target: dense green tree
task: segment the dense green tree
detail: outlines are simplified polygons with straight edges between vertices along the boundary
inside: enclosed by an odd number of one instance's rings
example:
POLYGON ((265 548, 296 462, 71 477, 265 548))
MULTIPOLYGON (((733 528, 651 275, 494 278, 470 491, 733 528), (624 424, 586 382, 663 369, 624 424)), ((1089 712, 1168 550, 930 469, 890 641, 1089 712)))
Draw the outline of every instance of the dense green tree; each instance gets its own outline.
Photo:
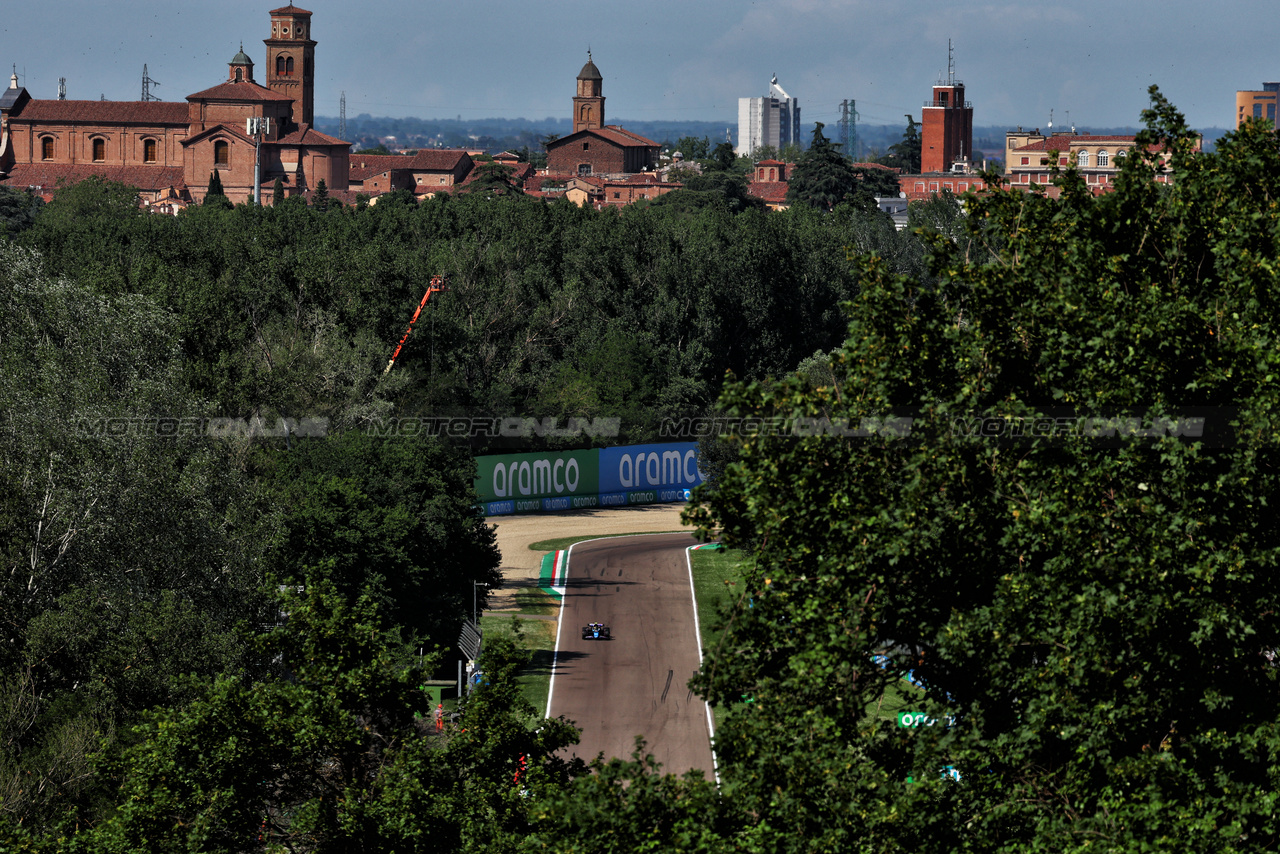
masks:
POLYGON ((710 157, 712 148, 709 138, 705 137, 700 139, 690 136, 678 138, 674 150, 680 152, 686 161, 701 161, 710 157))
POLYGON ((199 696, 189 704, 155 711, 135 732, 136 741, 113 760, 124 778, 118 811, 106 823, 75 840, 85 850, 133 852, 312 850, 479 851, 512 850, 529 825, 527 810, 532 799, 564 784, 576 770, 555 755, 577 737, 562 721, 538 721, 513 681, 522 658, 508 639, 496 639, 481 660, 488 683, 464 704, 462 720, 443 734, 435 734, 427 698, 417 687, 423 672, 398 665, 370 600, 349 602, 320 576, 309 580, 304 593, 286 596, 287 623, 257 640, 262 658, 279 662, 280 674, 255 681, 233 674, 199 686, 199 696), (518 784, 513 776, 523 755, 527 770, 518 784))
POLYGON ((215 168, 211 174, 206 191, 205 200, 206 204, 222 205, 225 199, 225 195, 220 177, 219 170, 215 168))
MULTIPOLYGON (((45 273, 36 252, 0 243, 0 404, 0 607, 0 731, 0 799, 6 814, 35 829, 94 819, 110 784, 92 773, 88 757, 145 708, 184 698, 180 674, 213 674, 246 665, 232 631, 238 620, 261 617, 261 557, 275 538, 275 515, 234 461, 240 449, 235 439, 211 440, 204 429, 208 413, 183 387, 174 319, 144 296, 108 296, 45 273)), ((62 217, 74 204, 91 223, 95 205, 111 198, 110 188, 85 182, 48 206, 62 217)))
POLYGON ((922 139, 919 133, 919 128, 911 115, 907 114, 907 124, 901 140, 890 147, 888 152, 878 160, 881 164, 901 169, 906 174, 919 174, 921 168, 922 148, 922 139))
POLYGON ((732 143, 726 141, 716 145, 710 156, 708 165, 712 168, 724 172, 728 172, 734 168, 738 159, 732 143))
POLYGON ((902 190, 895 173, 874 167, 859 167, 855 166, 853 170, 859 182, 855 194, 863 194, 871 198, 897 198, 902 190))
POLYGON ((376 602, 393 625, 403 628, 413 643, 448 648, 454 643, 463 620, 470 616, 474 595, 483 608, 490 589, 501 581, 494 531, 474 509, 474 462, 432 439, 409 436, 375 438, 356 431, 319 439, 305 439, 274 453, 269 472, 286 510, 284 547, 275 560, 280 576, 296 576, 305 567, 325 566, 330 581, 353 601, 364 594, 376 602))
POLYGON ((324 211, 328 209, 330 205, 330 197, 325 179, 321 178, 317 183, 311 197, 311 206, 317 210, 324 211))
POLYGON ((651 754, 644 754, 644 742, 640 739, 630 761, 598 758, 591 765, 593 773, 572 787, 556 791, 552 797, 535 807, 537 819, 531 844, 566 854, 595 854, 601 852, 674 851, 718 852, 736 850, 725 838, 734 828, 724 817, 732 814, 709 781, 704 780, 702 771, 692 771, 681 777, 663 773, 651 754))
POLYGON ((0 236, 24 231, 34 223, 38 212, 45 202, 31 190, 24 191, 8 186, 0 186, 0 236))
POLYGON ((1095 198, 1074 171, 1060 176, 1061 198, 998 189, 972 200, 962 228, 981 251, 935 236, 932 286, 890 274, 879 259, 864 260, 863 288, 850 307, 849 339, 831 361, 835 384, 739 385, 722 402, 739 414, 788 418, 800 435, 747 440, 695 521, 733 541, 758 544, 744 589, 697 682, 728 713, 716 736, 725 801, 738 810, 737 850, 1268 851, 1280 844, 1274 803, 1280 757, 1280 692, 1274 658, 1280 643, 1280 596, 1274 582, 1280 548, 1276 429, 1280 351, 1271 317, 1279 281, 1271 261, 1280 242, 1280 151, 1274 131, 1250 126, 1225 137, 1214 154, 1195 153, 1195 135, 1153 88, 1153 107, 1112 193, 1095 198), (875 710, 906 689, 909 709, 935 718, 937 725, 905 729, 875 710), (863 430, 862 438, 822 436, 823 417, 863 430), (1045 416, 1066 416, 1063 429, 1014 429, 1045 416), (883 420, 896 410, 911 413, 909 432, 883 420), (897 688, 907 673, 922 690, 897 688))
POLYGON ((513 181, 514 168, 498 162, 489 157, 481 157, 477 163, 472 176, 465 186, 465 192, 485 194, 519 194, 523 192, 513 181))
POLYGON ((277 177, 274 182, 272 190, 272 206, 278 205, 284 202, 285 196, 283 182, 282 178, 277 177))
POLYGON ((821 122, 815 124, 812 141, 809 147, 801 156, 789 178, 786 198, 789 203, 803 205, 822 210, 829 211, 858 189, 858 179, 848 161, 838 152, 838 148, 821 133, 824 126, 821 122))

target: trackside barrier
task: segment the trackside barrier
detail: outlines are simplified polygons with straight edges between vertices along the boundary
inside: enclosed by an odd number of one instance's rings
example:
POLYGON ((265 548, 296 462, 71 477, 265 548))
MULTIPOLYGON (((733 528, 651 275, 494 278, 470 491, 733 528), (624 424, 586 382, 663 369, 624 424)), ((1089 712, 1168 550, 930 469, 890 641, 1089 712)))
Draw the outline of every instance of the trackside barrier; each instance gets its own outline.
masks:
POLYGON ((690 500, 692 489, 703 482, 703 476, 697 467, 697 442, 680 442, 571 451, 477 456, 476 492, 485 516, 552 512, 603 507, 621 507, 690 500))

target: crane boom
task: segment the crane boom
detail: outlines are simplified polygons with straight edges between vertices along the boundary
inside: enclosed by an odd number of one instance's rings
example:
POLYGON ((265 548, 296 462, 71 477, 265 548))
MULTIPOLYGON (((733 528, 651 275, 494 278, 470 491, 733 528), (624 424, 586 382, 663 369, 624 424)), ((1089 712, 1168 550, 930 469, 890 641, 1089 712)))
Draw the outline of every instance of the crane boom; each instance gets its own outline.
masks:
POLYGON ((448 289, 444 287, 444 276, 436 275, 431 278, 429 286, 413 315, 405 332, 396 347, 384 371, 384 375, 389 373, 413 329, 415 323, 432 295, 448 289))

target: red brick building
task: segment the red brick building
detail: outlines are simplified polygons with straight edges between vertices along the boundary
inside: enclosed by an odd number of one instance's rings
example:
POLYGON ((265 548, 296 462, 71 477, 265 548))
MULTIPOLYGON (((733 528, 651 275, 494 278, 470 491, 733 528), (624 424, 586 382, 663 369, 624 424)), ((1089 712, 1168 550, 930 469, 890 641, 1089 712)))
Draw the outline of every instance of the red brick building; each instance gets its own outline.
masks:
POLYGON ((658 165, 660 144, 615 125, 604 125, 604 97, 602 93, 602 77, 589 54, 587 62, 578 75, 575 95, 573 99, 574 132, 547 145, 547 172, 583 176, 619 176, 654 171, 658 165))
POLYGON ((971 103, 965 100, 965 90, 962 82, 952 77, 933 86, 933 98, 923 106, 922 120, 921 173, 952 171, 953 164, 963 159, 972 157, 972 141, 973 109, 971 103))
POLYGON ((201 200, 216 168, 226 194, 234 203, 252 199, 257 154, 264 199, 269 199, 273 183, 280 178, 287 195, 309 192, 322 178, 328 187, 340 192, 348 186, 349 144, 315 131, 310 125, 313 114, 315 41, 310 39, 310 12, 291 5, 271 11, 272 38, 266 39, 270 86, 262 86, 254 80, 254 63, 242 50, 230 61, 225 82, 187 97, 187 103, 36 100, 18 85, 15 74, 0 100, 0 181, 14 186, 51 188, 96 175, 138 186, 145 202, 175 197, 201 200), (268 120, 259 151, 246 126, 250 117, 268 120))

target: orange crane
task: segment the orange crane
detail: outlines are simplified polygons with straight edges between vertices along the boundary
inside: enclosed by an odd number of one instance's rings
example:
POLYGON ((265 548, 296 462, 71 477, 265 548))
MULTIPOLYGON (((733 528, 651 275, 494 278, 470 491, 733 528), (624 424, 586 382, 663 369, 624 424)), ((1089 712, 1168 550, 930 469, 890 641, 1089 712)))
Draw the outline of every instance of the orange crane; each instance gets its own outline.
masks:
POLYGON ((432 295, 447 290, 444 284, 445 279, 443 275, 436 275, 431 278, 429 286, 420 303, 413 315, 405 332, 395 349, 384 371, 384 375, 390 372, 400 352, 412 331, 415 323, 432 295))

